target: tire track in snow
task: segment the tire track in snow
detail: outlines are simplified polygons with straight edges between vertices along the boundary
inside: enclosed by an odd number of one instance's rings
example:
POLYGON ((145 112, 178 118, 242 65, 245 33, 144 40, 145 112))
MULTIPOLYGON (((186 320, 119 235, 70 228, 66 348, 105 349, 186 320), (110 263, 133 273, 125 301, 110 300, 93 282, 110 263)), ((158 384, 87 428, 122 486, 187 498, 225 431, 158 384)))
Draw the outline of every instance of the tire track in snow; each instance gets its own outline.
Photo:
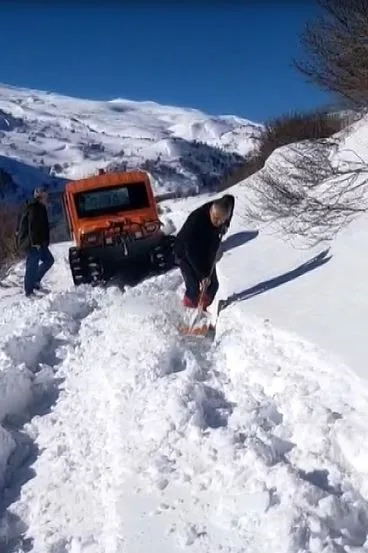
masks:
POLYGON ((2 349, 3 355, 3 364, 0 382, 3 395, 0 412, 3 429, 12 446, 9 452, 0 503, 0 544, 2 552, 9 553, 19 549, 26 551, 31 547, 32 537, 23 537, 27 532, 26 513, 13 511, 13 505, 26 483, 35 476, 32 466, 40 454, 37 432, 37 420, 49 413, 58 398, 63 377, 58 370, 73 348, 77 346, 79 329, 82 321, 93 309, 95 305, 92 299, 81 291, 72 291, 37 300, 36 304, 28 305, 28 309, 10 337, 3 339, 2 349), (21 374, 23 381, 19 380, 21 374))

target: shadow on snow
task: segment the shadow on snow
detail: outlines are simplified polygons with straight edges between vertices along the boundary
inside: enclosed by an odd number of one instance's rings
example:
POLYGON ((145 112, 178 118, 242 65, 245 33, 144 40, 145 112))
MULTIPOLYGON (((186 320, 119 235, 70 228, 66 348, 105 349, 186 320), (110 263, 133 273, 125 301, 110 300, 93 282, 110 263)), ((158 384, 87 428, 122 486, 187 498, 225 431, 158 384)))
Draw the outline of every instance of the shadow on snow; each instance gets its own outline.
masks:
POLYGON ((242 245, 254 239, 259 235, 259 230, 255 231, 242 231, 231 235, 225 239, 221 245, 221 254, 225 253, 242 245))
POLYGON ((237 302, 244 301, 254 296, 275 288, 299 277, 327 263, 332 258, 332 254, 328 256, 329 250, 328 248, 316 256, 292 270, 273 278, 246 289, 241 292, 233 294, 225 300, 220 302, 219 311, 221 311, 232 304, 237 302))

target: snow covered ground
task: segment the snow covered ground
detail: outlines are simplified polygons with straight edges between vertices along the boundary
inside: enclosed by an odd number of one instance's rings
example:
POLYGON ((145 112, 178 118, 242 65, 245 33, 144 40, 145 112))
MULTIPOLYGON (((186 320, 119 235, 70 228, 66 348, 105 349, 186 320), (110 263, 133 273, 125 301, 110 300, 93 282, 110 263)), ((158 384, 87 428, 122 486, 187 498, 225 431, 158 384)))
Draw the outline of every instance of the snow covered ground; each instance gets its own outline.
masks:
MULTIPOLYGON (((276 235, 269 228, 259 228, 244 219, 242 215, 247 199, 247 180, 227 191, 233 193, 236 199, 236 209, 230 235, 225 237, 223 245, 223 255, 219 267, 221 278, 218 298, 227 299, 228 309, 234 308, 246 317, 250 313, 262 318, 269 318, 274 325, 291 333, 300 335, 334 355, 337 363, 344 363, 361 376, 368 379, 368 349, 365 318, 368 314, 368 296, 366 286, 367 264, 364 253, 368 239, 368 216, 363 216, 341 232, 330 245, 306 249, 293 247, 289 242, 276 235)), ((186 213, 191 211, 198 202, 195 198, 173 201, 170 214, 176 220, 178 228, 184 222, 186 213)), ((208 201, 212 196, 202 196, 202 202, 208 201)))
MULTIPOLYGON (((264 228, 252 228, 242 215, 249 196, 249 180, 228 190, 236 196, 235 215, 218 263, 220 286, 218 299, 228 300, 218 319, 214 343, 181 337, 175 328, 181 319, 182 279, 177 269, 123 290, 114 285, 105 289, 73 286, 66 262, 68 243, 53 245, 56 262, 45 281, 52 292, 31 302, 14 287, 0 289, 0 553, 174 553, 186 550, 195 553, 368 553, 368 409, 366 325, 368 302, 365 286, 368 219, 361 216, 330 245, 330 249, 299 250, 264 228)), ((165 202, 163 217, 179 228, 189 211, 210 197, 201 197, 165 202)), ((366 147, 366 128, 359 124, 351 141, 366 147)), ((21 282, 24 267, 18 265, 4 282, 21 282)))
MULTIPOLYGON (((368 552, 368 391, 353 371, 366 362, 362 320, 367 313, 353 260, 362 245, 348 234, 335 243, 333 257, 324 264, 317 261, 286 280, 278 276, 312 257, 268 236, 249 234, 236 216, 219 262, 220 298, 241 292, 247 299, 227 306, 219 316, 216 340, 212 345, 179 337, 175 327, 180 320, 181 278, 177 270, 123 291, 113 286, 104 291, 86 287, 74 288, 65 262, 67 243, 53 247, 57 261, 48 278, 51 293, 29 304, 14 288, 1 291, 1 449, 0 478, 4 485, 1 502, 1 552, 73 553, 170 552, 180 551, 241 553, 368 552), (354 271, 349 294, 331 300, 340 283, 336 277, 347 265, 354 271), (279 283, 261 284, 277 276, 279 283)), ((184 214, 173 205, 169 214, 178 225, 184 214)), ((11 276, 21 278, 21 266, 11 276)), ((241 198, 242 186, 233 191, 241 198)))

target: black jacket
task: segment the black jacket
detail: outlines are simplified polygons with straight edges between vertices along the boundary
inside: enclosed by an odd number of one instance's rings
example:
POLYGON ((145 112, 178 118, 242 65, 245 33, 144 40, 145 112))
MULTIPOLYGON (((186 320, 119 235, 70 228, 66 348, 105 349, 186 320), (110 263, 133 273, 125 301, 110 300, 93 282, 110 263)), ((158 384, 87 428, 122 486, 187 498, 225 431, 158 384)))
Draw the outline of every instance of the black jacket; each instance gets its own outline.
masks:
POLYGON ((175 253, 180 264, 180 259, 186 259, 192 266, 199 280, 201 280, 209 276, 219 248, 222 236, 227 230, 232 217, 233 207, 229 218, 222 227, 215 227, 210 220, 210 208, 213 202, 207 202, 192 212, 188 217, 177 235, 175 245, 175 253))
POLYGON ((29 236, 31 245, 49 246, 50 238, 50 232, 49 221, 46 207, 42 203, 37 200, 34 200, 29 203, 28 208, 28 224, 29 236))

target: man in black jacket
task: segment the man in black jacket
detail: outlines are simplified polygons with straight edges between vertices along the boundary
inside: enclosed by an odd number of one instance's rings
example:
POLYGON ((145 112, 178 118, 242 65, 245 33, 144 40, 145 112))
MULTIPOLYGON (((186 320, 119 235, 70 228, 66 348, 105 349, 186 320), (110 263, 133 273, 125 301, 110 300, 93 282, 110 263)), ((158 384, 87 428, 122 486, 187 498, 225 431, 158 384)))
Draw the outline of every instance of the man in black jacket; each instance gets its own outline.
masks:
POLYGON ((197 307, 201 290, 206 287, 203 304, 204 309, 211 305, 218 290, 219 285, 215 266, 217 254, 223 235, 227 232, 233 214, 234 204, 234 196, 226 195, 221 198, 204 204, 192 212, 177 235, 175 246, 175 254, 185 282, 186 289, 183 302, 186 307, 197 307))
POLYGON ((26 297, 32 296, 35 289, 40 289, 40 284, 43 277, 47 273, 54 263, 54 258, 49 249, 50 237, 50 229, 46 205, 48 197, 46 191, 41 188, 36 188, 34 192, 34 199, 29 203, 27 208, 28 218, 28 240, 25 276, 24 283, 26 297))

